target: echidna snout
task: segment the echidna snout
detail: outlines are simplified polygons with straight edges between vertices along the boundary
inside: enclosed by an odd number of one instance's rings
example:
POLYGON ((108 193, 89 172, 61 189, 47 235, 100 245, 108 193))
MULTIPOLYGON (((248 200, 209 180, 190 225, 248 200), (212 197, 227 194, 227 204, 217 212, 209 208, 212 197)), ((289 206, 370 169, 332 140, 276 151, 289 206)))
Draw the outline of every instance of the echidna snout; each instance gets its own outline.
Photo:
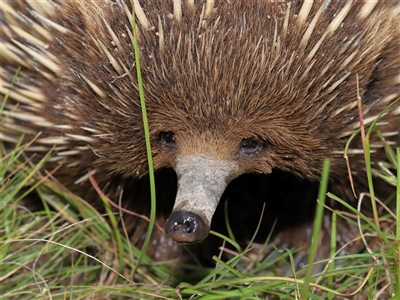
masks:
POLYGON ((178 179, 178 190, 173 210, 170 217, 167 221, 165 228, 166 233, 175 241, 181 243, 191 243, 200 242, 206 238, 209 232, 212 218, 220 199, 228 184, 236 175, 238 168, 237 164, 233 161, 226 161, 215 159, 207 155, 194 155, 182 157, 178 159, 175 169, 178 179))
POLYGON ((168 220, 165 227, 165 231, 171 238, 177 242, 186 243, 190 243, 199 242, 205 239, 209 232, 209 228, 204 222, 201 217, 191 212, 184 211, 180 211, 172 214, 168 220))

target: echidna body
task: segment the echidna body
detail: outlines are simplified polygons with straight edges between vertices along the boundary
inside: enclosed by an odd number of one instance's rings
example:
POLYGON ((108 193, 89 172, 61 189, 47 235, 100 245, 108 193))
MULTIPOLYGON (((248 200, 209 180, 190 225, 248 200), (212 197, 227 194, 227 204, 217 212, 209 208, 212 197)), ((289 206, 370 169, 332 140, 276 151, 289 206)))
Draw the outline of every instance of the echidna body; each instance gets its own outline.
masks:
MULTIPOLYGON (((47 166, 49 170, 62 163, 55 176, 74 191, 90 199, 94 193, 88 182, 89 174, 93 175, 100 187, 115 201, 120 196, 133 209, 150 204, 131 196, 141 194, 140 180, 148 171, 142 116, 139 98, 131 19, 133 10, 136 17, 141 66, 155 170, 172 168, 177 176, 177 191, 172 214, 166 223, 166 233, 176 242, 189 243, 201 241, 208 235, 214 213, 223 194, 236 189, 228 184, 244 174, 279 174, 279 179, 294 178, 305 188, 295 189, 285 201, 301 207, 304 200, 310 198, 315 202, 314 193, 307 195, 307 187, 318 181, 324 158, 332 158, 330 188, 351 201, 352 195, 343 153, 347 141, 360 127, 357 103, 357 89, 361 97, 364 125, 369 126, 381 112, 392 103, 377 124, 389 145, 399 145, 399 107, 400 85, 399 6, 390 1, 318 1, 314 3, 297 1, 168 1, 89 0, 85 1, 36 2, 24 1, 1 5, 2 36, 1 93, 10 95, 2 115, 1 139, 8 143, 16 143, 24 133, 26 142, 35 139, 28 149, 39 157, 54 148, 54 155, 47 166), (11 83, 17 65, 22 65, 22 70, 11 89, 11 83)), ((348 150, 357 192, 361 192, 364 186, 362 144, 356 137, 348 150)), ((264 196, 271 203, 280 201, 278 187, 283 190, 295 187, 283 181, 276 185, 270 184, 264 196)), ((377 163, 384 155, 383 143, 374 135, 372 139, 373 163, 377 163)), ((254 218, 258 219, 261 207, 257 207, 254 218)), ((244 195, 237 192, 232 198, 244 195)))

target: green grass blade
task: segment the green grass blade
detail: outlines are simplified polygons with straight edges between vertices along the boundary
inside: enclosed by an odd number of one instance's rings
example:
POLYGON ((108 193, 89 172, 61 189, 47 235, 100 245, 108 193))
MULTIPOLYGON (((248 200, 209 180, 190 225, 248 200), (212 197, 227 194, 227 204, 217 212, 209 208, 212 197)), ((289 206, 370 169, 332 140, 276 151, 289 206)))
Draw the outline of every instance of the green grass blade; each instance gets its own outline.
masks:
POLYGON ((150 137, 147 114, 145 99, 144 94, 143 83, 141 73, 138 42, 136 28, 135 15, 132 7, 132 20, 133 42, 138 83, 140 99, 144 129, 147 156, 149 173, 150 187, 151 203, 150 216, 150 220, 145 240, 141 252, 134 269, 133 274, 135 274, 146 252, 147 247, 149 243, 153 230, 155 221, 156 209, 156 198, 155 185, 154 170, 151 150, 150 137))
POLYGON ((307 299, 308 295, 307 296, 313 269, 312 265, 315 259, 318 245, 319 243, 318 241, 321 229, 323 217, 324 207, 327 189, 329 176, 330 160, 325 158, 323 165, 323 169, 322 171, 321 182, 318 197, 318 201, 316 210, 316 214, 314 222, 312 239, 308 259, 308 266, 301 295, 301 299, 307 299))

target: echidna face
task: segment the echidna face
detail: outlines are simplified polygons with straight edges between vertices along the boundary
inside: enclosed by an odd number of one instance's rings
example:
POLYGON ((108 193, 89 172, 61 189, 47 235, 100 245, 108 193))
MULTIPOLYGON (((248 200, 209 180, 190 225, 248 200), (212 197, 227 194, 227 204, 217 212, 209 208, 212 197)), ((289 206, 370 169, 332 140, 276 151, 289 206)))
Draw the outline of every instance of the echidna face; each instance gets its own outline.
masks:
POLYGON ((167 221, 165 229, 167 234, 177 242, 186 243, 198 242, 204 239, 208 234, 212 218, 221 197, 230 181, 239 175, 250 165, 256 170, 257 160, 265 164, 267 147, 267 142, 259 138, 245 138, 231 148, 226 145, 233 144, 222 137, 218 139, 211 133, 196 136, 181 138, 176 137, 173 132, 161 132, 159 141, 164 151, 177 153, 172 164, 178 177, 178 190, 172 214, 167 221))

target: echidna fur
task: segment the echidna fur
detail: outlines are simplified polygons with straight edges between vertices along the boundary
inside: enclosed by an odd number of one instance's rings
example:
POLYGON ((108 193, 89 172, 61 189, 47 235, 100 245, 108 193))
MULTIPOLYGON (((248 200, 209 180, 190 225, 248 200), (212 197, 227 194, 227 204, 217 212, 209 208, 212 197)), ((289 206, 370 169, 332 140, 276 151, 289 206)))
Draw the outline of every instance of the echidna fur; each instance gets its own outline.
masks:
MULTIPOLYGON (((26 151, 39 158, 53 148, 53 156, 45 167, 50 170, 62 164, 54 176, 76 193, 93 202, 99 201, 88 180, 90 174, 111 199, 120 200, 134 211, 146 212, 149 205, 146 174, 148 169, 135 63, 131 17, 134 10, 136 18, 144 92, 146 99, 154 166, 158 174, 158 219, 162 224, 172 212, 165 231, 176 241, 186 243, 201 241, 206 237, 213 217, 213 225, 221 224, 221 216, 214 216, 214 212, 219 203, 229 199, 229 207, 239 228, 250 232, 255 229, 242 220, 258 220, 262 203, 267 202, 265 227, 259 231, 266 232, 276 218, 281 229, 311 218, 323 160, 331 157, 330 190, 352 203, 354 199, 343 154, 346 143, 360 127, 357 92, 361 97, 364 126, 368 126, 391 104, 376 124, 382 133, 380 139, 374 130, 371 139, 372 168, 385 157, 384 144, 395 146, 400 144, 399 134, 400 60, 399 5, 391 1, 305 1, 158 1, 100 0, 31 2, 21 0, 1 5, 1 94, 10 96, 2 113, 1 138, 7 145, 16 144, 22 134, 26 142, 36 139, 26 151), (18 64, 22 70, 11 89, 11 82, 18 64)), ((348 152, 357 194, 367 191, 361 138, 356 134, 348 152)), ((137 222, 131 219, 129 226, 138 241, 142 232, 137 222)), ((176 250, 177 245, 168 240, 165 252, 176 250)), ((160 239, 167 240, 162 233, 155 233, 160 239)))

